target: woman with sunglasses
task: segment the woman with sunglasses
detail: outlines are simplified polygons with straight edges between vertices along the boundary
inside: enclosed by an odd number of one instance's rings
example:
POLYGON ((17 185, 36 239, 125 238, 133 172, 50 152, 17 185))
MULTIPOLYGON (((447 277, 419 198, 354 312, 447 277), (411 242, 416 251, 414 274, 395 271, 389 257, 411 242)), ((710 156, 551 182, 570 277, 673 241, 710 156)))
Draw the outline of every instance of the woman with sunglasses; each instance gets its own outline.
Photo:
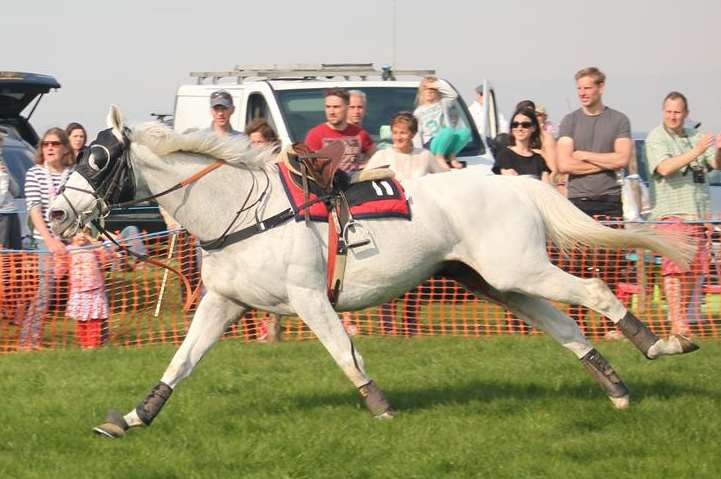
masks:
POLYGON ((21 327, 19 343, 19 348, 25 350, 39 348, 42 335, 42 321, 47 312, 51 298, 56 295, 57 278, 67 266, 66 245, 51 232, 48 219, 49 206, 70 174, 75 161, 74 153, 65 131, 59 128, 50 128, 43 136, 38 145, 35 157, 35 165, 26 172, 25 192, 28 214, 33 232, 33 238, 38 255, 38 289, 35 297, 29 306, 21 327))
POLYGON ((540 134, 540 126, 533 110, 529 109, 519 109, 513 114, 510 128, 509 145, 499 151, 496 157, 496 162, 493 169, 494 173, 505 175, 529 175, 548 183, 550 182, 550 170, 542 155, 533 150, 539 150, 541 145, 540 134))

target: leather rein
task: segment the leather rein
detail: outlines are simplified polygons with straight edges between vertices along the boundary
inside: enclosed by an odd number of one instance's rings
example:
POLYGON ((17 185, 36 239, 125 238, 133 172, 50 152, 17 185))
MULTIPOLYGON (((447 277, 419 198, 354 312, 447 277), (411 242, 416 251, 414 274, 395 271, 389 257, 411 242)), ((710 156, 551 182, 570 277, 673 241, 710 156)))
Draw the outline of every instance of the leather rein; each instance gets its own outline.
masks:
MULTIPOLYGON (((201 242, 200 246, 207 251, 221 248, 240 241, 283 224, 293 218, 295 212, 289 208, 264 220, 259 219, 256 208, 254 224, 233 233, 229 233, 242 213, 260 204, 268 192, 270 180, 266 171, 262 170, 266 179, 265 187, 256 200, 248 204, 256 187, 256 180, 254 174, 252 185, 241 207, 236 213, 233 219, 221 235, 214 240, 201 242)), ((73 190, 88 194, 94 197, 101 210, 103 217, 107 216, 112 208, 124 208, 159 198, 188 186, 226 163, 226 161, 218 159, 167 189, 143 198, 107 205, 105 199, 96 192, 66 185, 64 189, 73 190)), ((193 292, 188 278, 177 269, 160 261, 151 258, 147 255, 138 254, 116 240, 106 229, 99 219, 95 218, 90 221, 99 233, 121 250, 140 261, 149 263, 166 269, 177 275, 183 283, 186 293, 186 300, 182 308, 186 313, 194 302, 200 290, 200 284, 193 292)), ((299 207, 303 209, 316 203, 328 200, 328 196, 321 196, 308 201, 299 207)), ((85 213, 78 212, 66 196, 66 201, 80 222, 85 213)), ((128 168, 132 168, 129 159, 125 158, 128 168)), ((60 193, 65 197, 64 191, 60 193)))
MULTIPOLYGON (((183 188, 193 183, 226 163, 222 160, 217 160, 167 189, 155 194, 139 199, 107 205, 105 199, 96 192, 65 185, 61 194, 65 199, 80 223, 85 214, 77 211, 73 204, 64 194, 65 189, 78 191, 93 196, 100 207, 103 217, 107 216, 112 208, 123 208, 155 199, 183 188)), ((186 313, 190 308, 198 295, 200 286, 193 292, 188 278, 177 269, 167 264, 152 258, 147 255, 139 254, 120 243, 110 234, 97 217, 89 222, 109 241, 122 251, 140 261, 164 268, 176 274, 182 282, 186 291, 186 300, 182 308, 186 313)), ((128 160, 128 167, 131 167, 128 160)))

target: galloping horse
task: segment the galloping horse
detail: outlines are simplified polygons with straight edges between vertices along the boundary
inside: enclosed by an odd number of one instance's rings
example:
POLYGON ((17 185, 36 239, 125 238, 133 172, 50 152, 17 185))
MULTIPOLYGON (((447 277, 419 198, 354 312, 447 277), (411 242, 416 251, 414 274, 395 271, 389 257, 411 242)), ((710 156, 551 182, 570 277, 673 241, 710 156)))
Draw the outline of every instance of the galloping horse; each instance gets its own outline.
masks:
MULTIPOLYGON (((50 208, 53 232, 67 237, 85 223, 107 212, 107 204, 172 190, 158 198, 157 202, 202 242, 211 242, 235 231, 246 231, 244 240, 203 252, 202 279, 208 291, 200 302, 186 337, 160 380, 142 402, 124 416, 114 410, 96 431, 111 437, 123 436, 129 427, 150 425, 180 381, 189 375, 197 363, 221 337, 228 322, 238 318, 251 307, 279 314, 299 314, 364 398, 367 407, 375 417, 391 417, 394 412, 378 386, 366 375, 363 360, 347 335, 326 292, 327 224, 279 220, 278 212, 288 211, 289 203, 270 153, 250 149, 247 142, 202 132, 180 134, 158 123, 141 124, 132 129, 125 127, 119 111, 113 105, 108 116, 109 129, 100 133, 50 208), (219 158, 228 163, 193 183, 173 190, 181 179, 190 177, 219 158)), ((609 318, 648 359, 693 351, 698 347, 680 335, 659 339, 618 300, 600 279, 579 279, 550 264, 547 254, 547 239, 566 252, 576 246, 651 249, 685 266, 695 251, 685 237, 669 237, 650 229, 611 229, 593 221, 545 183, 522 177, 494 176, 470 169, 422 177, 404 184, 412 211, 412 220, 378 219, 363 221, 372 245, 348 254, 344 285, 337 304, 337 310, 355 310, 389 301, 436 273, 454 279, 476 295, 503 305, 518 317, 543 331, 578 357, 618 409, 629 406, 629 391, 604 357, 586 340, 576 323, 548 301, 583 305, 609 318)))

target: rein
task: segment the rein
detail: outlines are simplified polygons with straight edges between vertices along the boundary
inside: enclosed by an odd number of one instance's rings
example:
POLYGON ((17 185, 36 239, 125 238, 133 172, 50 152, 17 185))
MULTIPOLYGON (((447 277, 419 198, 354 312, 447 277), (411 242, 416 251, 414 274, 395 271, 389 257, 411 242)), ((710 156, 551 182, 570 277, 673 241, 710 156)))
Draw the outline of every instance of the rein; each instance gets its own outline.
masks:
MULTIPOLYGON (((159 193, 140 199, 112 204, 108 206, 106 200, 96 192, 65 185, 64 189, 73 190, 88 194, 95 198, 96 204, 100 206, 101 214, 107 216, 112 208, 122 208, 154 199, 188 186, 227 162, 221 160, 217 160, 210 164, 171 187, 159 193)), ((196 295, 192 290, 189 280, 178 270, 165 263, 153 259, 146 255, 138 254, 121 244, 109 233, 97 218, 90 221, 94 227, 107 239, 122 251, 140 261, 152 264, 166 269, 177 275, 183 283, 186 293, 186 299, 183 309, 186 313, 192 305, 196 295)), ((87 216, 87 212, 79 213, 62 191, 61 193, 78 220, 78 228, 82 221, 83 217, 87 216)), ((243 210, 236 215, 236 219, 243 210)))
MULTIPOLYGON (((200 242, 200 247, 207 251, 221 248, 240 241, 283 224, 295 216, 293 209, 289 208, 264 220, 258 218, 258 209, 255 210, 255 223, 232 233, 228 233, 236 223, 241 214, 262 203, 267 197, 267 193, 270 186, 270 179, 267 172, 263 170, 266 181, 263 189, 256 200, 248 204, 257 186, 256 176, 251 173, 253 180, 252 185, 241 207, 222 234, 217 238, 210 241, 200 242)), ((108 196, 115 196, 111 190, 120 170, 113 172, 111 181, 105 183, 108 187, 102 194, 92 191, 66 185, 64 188, 81 192, 92 196, 100 210, 102 218, 109 215, 111 208, 123 208, 156 199, 188 186, 226 163, 224 160, 218 159, 167 189, 155 194, 139 199, 108 204, 108 196)), ((177 275, 182 281, 186 291, 186 300, 182 310, 188 311, 196 298, 199 288, 193 293, 189 280, 178 270, 162 262, 153 259, 145 255, 138 254, 118 242, 105 228, 98 217, 90 221, 97 230, 101 234, 121 250, 140 261, 146 262, 166 269, 177 275)), ((328 201, 332 196, 324 195, 305 202, 300 208, 306 209, 316 203, 328 201)), ((78 212, 72 203, 65 197, 66 201, 78 220, 78 228, 89 212, 78 212)), ((123 154, 123 162, 129 169, 132 176, 132 168, 126 150, 123 154)))
POLYGON ((147 255, 141 255, 131 250, 126 246, 119 243, 100 223, 97 219, 93 219, 91 222, 100 233, 117 247, 126 253, 140 261, 148 263, 167 269, 177 275, 183 283, 186 293, 186 300, 183 306, 183 311, 187 312, 193 304, 195 297, 187 277, 178 270, 164 263, 153 259, 147 255))
POLYGON ((169 188, 161 192, 139 199, 114 204, 110 207, 119 208, 123 208, 152 200, 176 191, 193 183, 212 171, 227 163, 223 160, 218 159, 195 173, 169 188))

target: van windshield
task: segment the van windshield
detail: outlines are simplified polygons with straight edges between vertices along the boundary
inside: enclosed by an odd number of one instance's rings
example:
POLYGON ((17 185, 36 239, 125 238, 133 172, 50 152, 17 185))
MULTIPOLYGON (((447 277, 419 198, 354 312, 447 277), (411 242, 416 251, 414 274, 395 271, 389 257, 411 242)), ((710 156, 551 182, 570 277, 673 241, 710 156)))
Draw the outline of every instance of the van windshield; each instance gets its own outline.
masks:
MULTIPOLYGON (((389 128, 380 128, 389 125, 392 116, 396 113, 402 111, 413 111, 415 107, 416 88, 410 87, 362 87, 353 89, 364 91, 367 98, 367 109, 363 123, 363 127, 371 136, 378 147, 391 144, 389 128)), ((310 89, 277 90, 276 95, 287 124, 292 142, 302 142, 311 128, 325 121, 324 104, 324 89, 320 88, 310 89)), ((457 114, 456 128, 470 128, 473 138, 457 156, 473 156, 485 154, 481 141, 463 102, 459 97, 454 103, 454 110, 457 114)))

